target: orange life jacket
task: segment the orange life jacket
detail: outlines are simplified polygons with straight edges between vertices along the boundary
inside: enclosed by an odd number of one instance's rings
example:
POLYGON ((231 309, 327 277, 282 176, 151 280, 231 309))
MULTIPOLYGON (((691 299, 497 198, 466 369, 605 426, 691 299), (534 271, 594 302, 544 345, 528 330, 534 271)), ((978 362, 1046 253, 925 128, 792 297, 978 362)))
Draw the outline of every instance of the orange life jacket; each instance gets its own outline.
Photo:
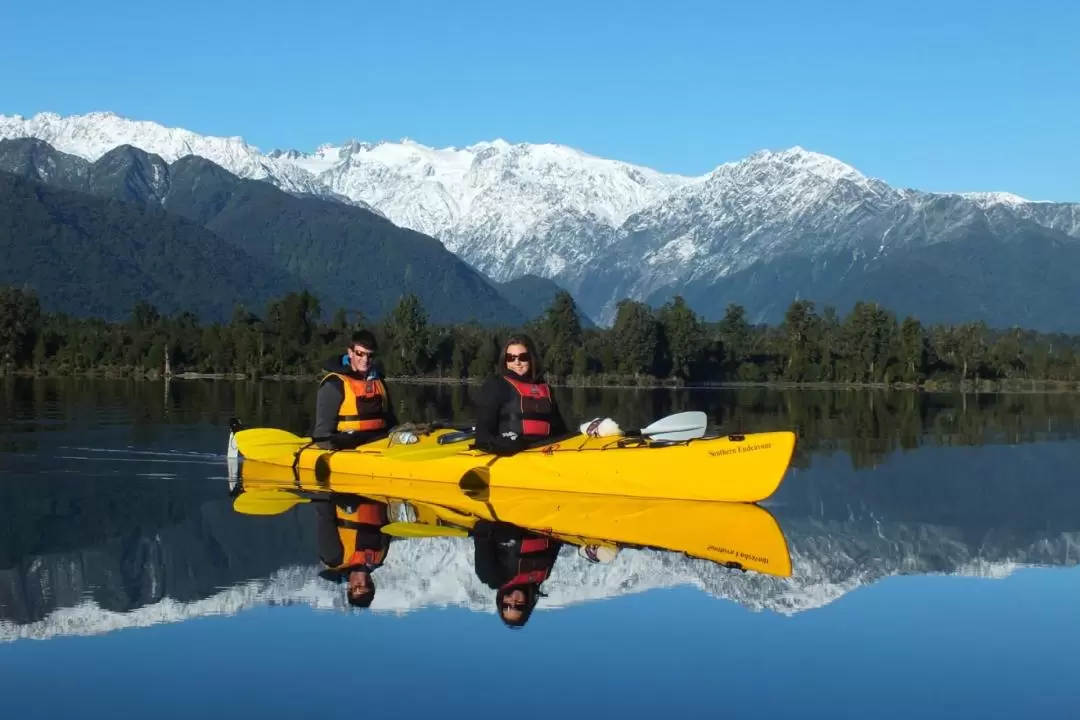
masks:
POLYGON ((520 399, 510 408, 509 429, 520 435, 535 437, 547 437, 551 430, 550 420, 553 407, 549 386, 545 383, 534 383, 518 380, 505 375, 504 379, 514 388, 520 399))
POLYGON ((331 569, 340 569, 364 565, 374 568, 379 566, 384 562, 389 545, 389 537, 379 533, 380 546, 371 548, 357 547, 357 537, 360 530, 377 531, 388 522, 386 507, 383 503, 362 502, 352 514, 347 512, 340 506, 336 507, 336 524, 343 551, 343 564, 331 569))
POLYGON ((387 393, 383 383, 380 379, 361 380, 342 373, 330 372, 323 378, 323 382, 331 376, 340 377, 343 382, 344 396, 338 412, 335 432, 383 430, 387 428, 387 393))

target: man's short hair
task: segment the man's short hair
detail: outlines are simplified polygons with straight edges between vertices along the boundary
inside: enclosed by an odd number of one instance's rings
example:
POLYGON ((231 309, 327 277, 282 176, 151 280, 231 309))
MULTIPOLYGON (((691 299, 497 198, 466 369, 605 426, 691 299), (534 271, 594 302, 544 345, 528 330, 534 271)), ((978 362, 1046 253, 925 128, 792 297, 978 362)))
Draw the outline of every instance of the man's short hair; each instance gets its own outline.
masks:
POLYGON ((360 344, 372 351, 377 351, 377 341, 373 333, 367 330, 360 330, 353 333, 349 346, 350 348, 360 344))
POLYGON ((349 605, 359 608, 369 608, 374 600, 375 594, 375 589, 373 588, 366 592, 358 595, 353 595, 350 591, 346 590, 346 595, 349 605))

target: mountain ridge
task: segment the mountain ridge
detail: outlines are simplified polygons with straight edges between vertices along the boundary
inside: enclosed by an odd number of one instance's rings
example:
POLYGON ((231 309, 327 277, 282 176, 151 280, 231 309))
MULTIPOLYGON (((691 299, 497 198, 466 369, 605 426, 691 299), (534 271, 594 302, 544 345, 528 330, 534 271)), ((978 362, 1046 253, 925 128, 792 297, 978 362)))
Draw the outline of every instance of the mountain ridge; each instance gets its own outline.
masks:
MULTIPOLYGON (((210 138, 108 113, 63 118, 53 113, 26 118, 0 116, 0 138, 22 134, 50 138, 84 154, 95 154, 123 138, 135 145, 167 145, 165 155, 203 152, 233 164, 233 168, 295 192, 321 193, 332 200, 344 197, 376 208, 395 224, 429 234, 497 283, 531 274, 552 280, 572 293, 592 319, 610 324, 616 303, 624 297, 647 301, 665 288, 667 293, 730 284, 732 275, 777 259, 801 269, 784 277, 756 274, 757 300, 745 302, 749 316, 772 322, 782 317, 782 308, 795 299, 812 299, 818 289, 796 278, 819 275, 847 252, 854 274, 907 272, 889 267, 889 255, 908 248, 926 248, 985 220, 989 235, 1015 235, 1025 220, 1062 234, 1040 261, 1048 267, 1072 264, 1072 252, 1060 249, 1067 238, 1080 239, 1080 203, 1033 202, 1007 191, 927 192, 893 186, 835 158, 797 145, 783 150, 762 150, 694 177, 665 173, 550 143, 479 142, 463 147, 434 148, 412 141, 322 143, 312 153, 280 149, 264 154, 238 137, 210 138)), ((1018 307, 1035 306, 1062 289, 1013 272, 1005 261, 995 271, 1007 273, 1020 294, 1002 300, 1018 307)), ((951 317, 997 325, 1012 322, 954 292, 934 307, 954 308, 951 317)), ((1020 316, 1035 329, 1056 330, 1079 327, 1070 317, 1020 316)), ((968 272, 967 256, 939 269, 942 277, 959 277, 961 285, 982 280, 968 272)), ((916 291, 908 286, 891 309, 901 315, 914 313, 916 291)), ((722 305, 697 301, 690 306, 712 320, 722 312, 722 305)), ((853 279, 853 286, 874 287, 867 279, 853 279)), ((922 319, 931 324, 946 319, 933 314, 922 319)), ((1037 231, 1031 241, 1049 247, 1037 231)))
MULTIPOLYGON (((18 172, 34 182, 85 195, 89 205, 95 197, 128 204, 133 214, 151 212, 166 216, 163 221, 179 227, 193 223, 212 239, 202 244, 220 246, 225 263, 252 267, 260 277, 280 273, 292 279, 278 295, 305 287, 318 297, 327 313, 338 307, 360 309, 368 318, 380 318, 390 311, 402 293, 416 292, 434 322, 521 323, 524 319, 520 311, 483 276, 435 239, 395 225, 381 215, 323 197, 310 198, 287 193, 268 183, 239 177, 212 161, 197 155, 185 155, 169 164, 161 157, 127 144, 110 149, 91 162, 59 151, 41 139, 0 139, 0 169, 18 172)), ((22 268, 21 273, 31 279, 40 275, 47 295, 66 285, 51 277, 48 264, 22 268)), ((228 318, 231 303, 211 314, 228 318)), ((159 284, 162 278, 146 276, 141 282, 159 284)), ((19 240, 25 245, 35 243, 33 233, 19 240)), ((61 232, 62 218, 55 215, 58 222, 51 231, 61 232)), ((214 267, 210 254, 202 264, 214 267)), ((119 227, 113 235, 123 237, 125 232, 119 227)), ((273 298, 260 296, 260 303, 273 298)))
POLYGON ((118 320, 127 317, 137 302, 146 300, 165 313, 192 311, 204 319, 226 321, 234 301, 258 305, 299 288, 299 282, 287 272, 267 266, 240 249, 222 245, 218 237, 196 223, 171 216, 160 207, 143 206, 60 187, 55 187, 0 169, 0 216, 9 216, 12 222, 0 224, 0 283, 35 289, 44 309, 78 315, 88 314, 118 320), (176 263, 177 256, 185 257, 185 263, 176 263))

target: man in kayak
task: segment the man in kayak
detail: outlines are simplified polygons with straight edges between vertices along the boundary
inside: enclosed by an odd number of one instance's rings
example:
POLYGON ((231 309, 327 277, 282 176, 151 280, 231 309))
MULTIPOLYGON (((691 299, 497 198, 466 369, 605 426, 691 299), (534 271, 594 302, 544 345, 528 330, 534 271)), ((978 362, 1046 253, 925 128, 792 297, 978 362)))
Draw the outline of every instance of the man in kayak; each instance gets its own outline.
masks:
POLYGON ((507 339, 500 357, 500 365, 495 374, 488 378, 483 385, 477 411, 475 447, 497 455, 508 456, 534 445, 552 441, 570 434, 548 385, 543 379, 534 344, 528 336, 519 333, 507 339))
POLYGON ((471 531, 474 547, 474 570, 479 580, 495 591, 497 611, 502 622, 510 628, 520 628, 527 623, 542 593, 539 587, 549 576, 557 559, 562 543, 550 537, 532 532, 503 521, 478 520, 471 531))
POLYGON ((347 582, 346 597, 351 606, 369 608, 375 596, 375 585, 372 573, 384 564, 392 538, 380 531, 388 522, 386 504, 354 494, 335 494, 328 500, 316 502, 316 532, 319 557, 325 569, 319 575, 334 582, 347 582))
POLYGON ((386 437, 389 431, 397 422, 389 395, 374 366, 377 343, 373 334, 365 329, 353 334, 344 355, 332 358, 322 367, 326 373, 321 380, 317 396, 314 428, 312 435, 320 448, 337 450, 354 448, 363 443, 386 437))

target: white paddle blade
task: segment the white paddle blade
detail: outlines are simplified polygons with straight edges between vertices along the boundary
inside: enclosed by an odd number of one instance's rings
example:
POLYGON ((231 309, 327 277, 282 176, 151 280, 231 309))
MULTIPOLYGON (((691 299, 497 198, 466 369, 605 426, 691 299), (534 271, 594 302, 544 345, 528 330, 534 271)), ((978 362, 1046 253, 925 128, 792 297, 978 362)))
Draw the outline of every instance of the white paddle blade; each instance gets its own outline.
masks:
POLYGON ((660 433, 649 433, 650 440, 659 441, 666 441, 677 442, 698 439, 704 436, 706 428, 701 426, 700 428, 690 429, 681 431, 660 433))
POLYGON ((701 433, 690 437, 701 437, 706 429, 708 420, 707 415, 700 411, 688 411, 667 416, 651 424, 640 431, 642 435, 655 436, 660 433, 668 434, 673 433, 701 433))

